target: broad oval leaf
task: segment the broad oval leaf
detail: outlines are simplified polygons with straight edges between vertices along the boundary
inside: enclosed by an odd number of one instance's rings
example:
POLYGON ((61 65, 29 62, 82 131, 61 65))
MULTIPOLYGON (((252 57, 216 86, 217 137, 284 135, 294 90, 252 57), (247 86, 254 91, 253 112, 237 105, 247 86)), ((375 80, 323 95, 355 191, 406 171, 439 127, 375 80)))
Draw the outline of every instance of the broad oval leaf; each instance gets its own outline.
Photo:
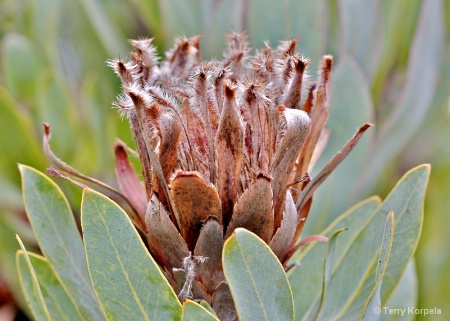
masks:
MULTIPOLYGON (((50 316, 52 320, 65 320, 70 321, 83 320, 79 315, 75 306, 57 278, 47 259, 39 255, 28 252, 31 263, 36 275, 41 291, 42 295, 50 316)), ((37 320, 46 320, 41 307, 39 300, 36 296, 34 291, 31 273, 27 265, 24 252, 18 251, 16 255, 17 266, 23 291, 34 315, 37 320)))
POLYGON ((89 269, 94 287, 107 316, 108 320, 137 320, 181 320, 181 305, 170 285, 147 250, 135 228, 125 212, 115 203, 105 196, 90 189, 85 189, 83 193, 82 208, 82 225, 89 269))
POLYGON ((19 165, 22 178, 22 187, 26 212, 41 250, 53 269, 59 280, 76 307, 79 315, 83 320, 104 320, 104 316, 100 307, 89 276, 83 244, 67 200, 58 186, 43 174, 33 168, 23 165, 19 165))
POLYGON ((193 301, 189 300, 185 300, 183 303, 182 319, 180 320, 185 321, 219 321, 216 316, 215 316, 203 306, 193 301))
POLYGON ((265 242, 259 238, 254 234, 242 228, 237 228, 230 238, 225 242, 223 253, 223 263, 224 273, 233 297, 240 321, 255 320, 276 320, 281 321, 294 319, 294 310, 292 294, 288 280, 281 264, 265 242))

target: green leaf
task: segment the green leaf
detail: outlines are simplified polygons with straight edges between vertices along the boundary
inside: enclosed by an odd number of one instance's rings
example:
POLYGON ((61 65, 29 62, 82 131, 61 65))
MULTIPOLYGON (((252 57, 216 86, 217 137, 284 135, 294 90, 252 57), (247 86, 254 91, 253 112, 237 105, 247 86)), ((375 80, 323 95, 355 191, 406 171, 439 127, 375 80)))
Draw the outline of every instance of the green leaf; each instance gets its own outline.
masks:
POLYGON ((334 261, 336 244, 337 240, 337 236, 348 228, 342 228, 342 229, 335 231, 328 240, 325 252, 324 268, 322 290, 320 299, 318 299, 306 317, 305 320, 311 321, 316 320, 319 312, 323 304, 324 298, 325 298, 327 285, 330 279, 333 265, 334 261))
POLYGON ((417 23, 417 19, 420 8, 421 0, 406 0, 388 1, 384 0, 379 2, 382 8, 382 16, 378 23, 382 25, 383 33, 383 40, 377 44, 381 47, 380 59, 372 85, 375 99, 377 104, 384 94, 386 84, 390 84, 387 79, 392 76, 392 70, 399 64, 403 64, 409 51, 411 40, 414 35, 414 30, 417 23))
POLYGON ((173 38, 181 34, 188 37, 198 34, 205 31, 205 19, 208 18, 208 14, 202 12, 201 4, 200 1, 190 0, 181 1, 171 0, 158 1, 160 19, 163 23, 163 28, 164 38, 166 41, 166 47, 172 47, 173 38))
POLYGON ((327 320, 334 318, 345 320, 352 320, 357 319, 375 284, 377 258, 382 239, 386 217, 390 211, 396 212, 396 234, 394 238, 391 253, 394 262, 387 267, 381 291, 382 305, 385 303, 395 289, 415 251, 420 235, 423 219, 423 202, 430 169, 429 165, 421 165, 408 172, 398 183, 381 205, 369 218, 365 224, 360 227, 351 244, 337 263, 330 282, 323 307, 319 316, 319 320, 327 320))
MULTIPOLYGON (((319 242, 307 246, 293 258, 301 263, 299 266, 289 272, 289 280, 291 285, 295 303, 295 310, 296 320, 301 320, 313 306, 316 301, 319 297, 322 289, 323 275, 323 259, 325 251, 325 245, 319 242), (308 293, 307 297, 303 293, 308 293)), ((352 243, 360 228, 367 220, 377 208, 381 202, 379 198, 375 197, 371 197, 357 204, 341 215, 328 227, 320 233, 320 235, 331 236, 333 232, 338 229, 347 228, 347 232, 343 234, 338 238, 334 261, 340 261, 352 243)))
POLYGON ((339 0, 339 14, 341 23, 340 26, 342 38, 341 49, 344 54, 350 54, 357 61, 360 68, 364 71, 364 75, 370 80, 373 76, 380 58, 381 41, 382 27, 380 24, 380 4, 378 0, 367 0, 363 2, 348 0, 339 0))
POLYGON ((201 300, 200 303, 200 305, 206 309, 215 316, 217 317, 217 315, 213 309, 205 300, 201 300))
POLYGON ((294 316, 294 309, 291 289, 285 273, 281 264, 267 245, 253 233, 241 228, 237 228, 230 238, 225 242, 223 253, 223 263, 224 273, 233 297, 240 321, 253 320, 276 320, 280 321, 285 320, 293 320, 294 316))
MULTIPOLYGON (((360 68, 350 56, 346 55, 339 60, 333 71, 332 80, 333 91, 331 100, 330 117, 326 126, 331 130, 331 134, 327 146, 313 171, 313 175, 319 171, 342 147, 353 136, 354 132, 360 125, 373 119, 373 105, 367 81, 360 68)), ((369 148, 369 143, 374 131, 369 130, 350 154, 328 178, 315 193, 311 213, 304 231, 306 235, 317 234, 332 222, 335 218, 346 210, 359 199, 361 191, 356 185, 358 178, 365 169, 364 160, 369 148)))
POLYGON ((1 112, 0 123, 1 132, 0 137, 0 150, 5 151, 0 158, 0 167, 1 175, 10 181, 19 185, 20 179, 17 170, 17 162, 26 163, 35 166, 42 166, 44 163, 40 147, 32 130, 32 123, 19 104, 7 91, 4 87, 0 86, 0 108, 1 112))
MULTIPOLYGON (((135 6, 138 11, 142 16, 144 21, 149 27, 153 35, 156 34, 155 38, 162 38, 162 34, 164 27, 161 23, 161 16, 159 11, 159 7, 158 0, 130 0, 131 4, 135 6)), ((162 39, 159 40, 155 39, 156 41, 160 42, 162 39)))
POLYGON ((443 44, 445 43, 445 35, 444 6, 442 0, 423 1, 422 9, 408 61, 408 69, 406 75, 406 81, 398 102, 381 129, 379 135, 372 148, 372 152, 368 154, 366 158, 367 162, 364 173, 361 177, 361 186, 368 186, 374 183, 377 177, 386 164, 402 150, 421 124, 430 109, 436 89, 436 84, 439 80, 439 75, 442 65, 443 44))
MULTIPOLYGON (((14 235, 19 243, 22 250, 21 251, 24 257, 24 265, 23 263, 24 273, 28 276, 25 280, 21 278, 21 274, 19 272, 19 277, 23 290, 28 284, 29 288, 27 294, 34 299, 29 306, 37 319, 39 319, 51 321, 51 317, 45 302, 43 296, 39 283, 37 276, 25 247, 20 238, 17 234, 14 235), (27 282, 27 284, 24 283, 27 282)), ((19 262, 16 263, 19 265, 19 262)), ((16 258, 18 259, 18 255, 16 258)))
MULTIPOLYGON (((19 231, 22 235, 22 228, 15 224, 11 216, 17 213, 9 213, 4 211, 0 211, 0 270, 1 276, 20 308, 29 314, 25 300, 23 291, 21 289, 18 273, 16 266, 15 254, 18 247, 17 240, 12 236, 19 231)), ((27 244, 25 237, 24 242, 27 247, 31 249, 31 246, 27 244)))
POLYGON ((376 321, 380 320, 381 312, 381 292, 382 282, 389 260, 393 243, 395 226, 394 213, 391 211, 388 215, 386 222, 383 239, 380 252, 376 273, 376 282, 374 287, 363 309, 360 319, 370 321, 376 321))
MULTIPOLYGON (((82 320, 79 316, 76 308, 57 278, 47 259, 34 253, 28 253, 33 268, 36 274, 45 304, 48 309, 49 315, 52 320, 65 320, 69 321, 76 320, 82 320)), ((26 296, 35 317, 38 320, 47 319, 42 314, 42 308, 40 307, 39 300, 35 295, 31 274, 26 262, 25 252, 19 250, 16 255, 17 265, 23 290, 26 296)))
POLYGON ((1 69, 3 73, 2 76, 2 81, 7 89, 17 97, 24 99, 32 99, 36 88, 38 71, 37 68, 38 65, 35 50, 30 42, 24 35, 16 33, 9 33, 4 36, 1 45, 1 69))
MULTIPOLYGON (((404 309, 406 310, 410 307, 416 306, 418 301, 418 284, 417 275, 415 267, 415 260, 411 260, 403 276, 394 292, 387 302, 382 306, 397 309, 404 309)), ((403 316, 399 313, 395 314, 382 311, 381 320, 386 321, 415 321, 415 315, 410 313, 411 314, 404 314, 403 316)), ((440 306, 437 303, 436 306, 440 306)))
POLYGON ((202 52, 205 52, 207 57, 221 57, 224 47, 225 35, 231 31, 238 31, 242 30, 240 15, 243 7, 243 2, 238 0, 229 0, 227 1, 222 1, 214 3, 213 1, 205 1, 204 3, 203 10, 205 34, 201 44, 202 52))
POLYGON ((193 301, 189 300, 185 300, 183 303, 182 319, 180 320, 185 321, 212 321, 219 320, 218 318, 204 307, 201 305, 193 301))
MULTIPOLYGON (((375 284, 375 271, 378 251, 381 244, 387 213, 392 210, 396 213, 396 234, 391 252, 394 264, 388 265, 385 275, 381 292, 383 306, 394 291, 415 251, 420 235, 423 218, 423 202, 430 169, 429 165, 421 165, 408 172, 397 184, 382 204, 376 208, 379 201, 373 198, 361 202, 342 215, 325 230, 319 234, 327 236, 335 229, 348 226, 349 230, 340 237, 337 243, 335 258, 336 263, 328 287, 323 307, 319 315, 319 320, 328 320, 332 318, 339 320, 354 320, 358 318, 365 303, 375 284)), ((296 304, 296 314, 298 321, 312 308, 320 294, 322 283, 324 247, 320 244, 311 244, 294 257, 302 263, 288 275, 296 304), (303 295, 308 292, 308 296, 303 295)))
POLYGON ((113 57, 119 53, 125 56, 128 52, 124 44, 124 38, 120 30, 116 28, 116 24, 109 20, 109 16, 106 14, 104 9, 101 5, 98 0, 81 0, 79 1, 83 8, 89 20, 92 25, 93 29, 97 34, 98 39, 108 53, 113 57))
POLYGON ((90 274, 97 294, 107 316, 108 320, 180 320, 182 307, 174 292, 158 266, 150 255, 133 225, 124 211, 115 203, 105 196, 89 189, 85 189, 83 193, 82 208, 82 225, 90 274))
POLYGON ((80 318, 84 320, 103 320, 104 318, 91 282, 87 267, 85 253, 80 235, 68 203, 59 187, 43 174, 32 168, 24 165, 19 165, 22 178, 23 197, 27 214, 41 250, 48 260, 59 280, 76 307, 80 318))

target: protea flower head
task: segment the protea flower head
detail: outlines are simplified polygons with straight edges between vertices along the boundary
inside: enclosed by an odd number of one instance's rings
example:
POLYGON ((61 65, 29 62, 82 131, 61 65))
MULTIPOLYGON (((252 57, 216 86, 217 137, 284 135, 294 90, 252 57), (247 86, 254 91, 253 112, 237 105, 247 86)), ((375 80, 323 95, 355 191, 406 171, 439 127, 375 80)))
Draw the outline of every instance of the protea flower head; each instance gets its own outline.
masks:
POLYGON ((142 167, 143 184, 128 161, 128 148, 120 141, 115 146, 117 175, 121 193, 128 204, 136 225, 146 237, 149 250, 181 298, 206 299, 222 319, 234 319, 232 302, 222 269, 221 256, 224 242, 238 226, 252 231, 268 244, 285 268, 289 268, 288 261, 298 248, 310 241, 327 240, 319 235, 299 239, 312 204, 314 191, 347 155, 370 124, 363 124, 355 135, 331 161, 315 176, 311 175, 315 163, 325 146, 330 133, 324 128, 330 109, 332 56, 321 58, 317 81, 309 81, 306 72, 309 60, 295 52, 296 40, 284 41, 274 50, 266 43, 262 50, 251 52, 244 33, 230 35, 224 60, 202 61, 200 54, 200 36, 178 39, 173 49, 166 53, 166 59, 159 64, 151 39, 129 41, 134 48, 130 61, 114 60, 109 63, 121 79, 123 91, 116 104, 130 123, 142 167))

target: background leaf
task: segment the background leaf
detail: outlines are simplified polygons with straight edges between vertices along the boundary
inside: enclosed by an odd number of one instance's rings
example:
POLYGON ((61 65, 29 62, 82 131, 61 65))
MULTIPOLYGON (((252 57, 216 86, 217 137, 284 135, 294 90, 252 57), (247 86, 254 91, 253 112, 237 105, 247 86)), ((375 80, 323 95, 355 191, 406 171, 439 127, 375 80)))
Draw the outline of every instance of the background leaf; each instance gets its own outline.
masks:
POLYGON ((366 168, 358 185, 366 188, 372 183, 383 168, 405 145, 420 125, 430 108, 436 90, 442 58, 445 33, 443 2, 439 0, 423 1, 421 13, 408 62, 408 69, 406 75, 406 81, 398 102, 386 121, 383 125, 371 150, 366 159, 366 168))
POLYGON ((10 182, 18 184, 20 182, 16 162, 23 162, 35 166, 42 166, 44 157, 39 151, 40 148, 31 129, 31 120, 22 112, 19 104, 8 93, 0 84, 0 108, 2 115, 0 118, 0 126, 2 133, 0 136, 0 151, 2 151, 2 155, 0 158, 0 165, 1 175, 10 182))
POLYGON ((230 238, 225 242, 223 253, 223 263, 224 273, 232 294, 238 314, 240 320, 244 321, 249 320, 293 320, 294 316, 294 310, 291 290, 285 273, 279 261, 266 244, 254 234, 242 228, 237 228, 230 238))
POLYGON ((81 238, 68 203, 58 186, 44 175, 31 167, 19 165, 22 176, 22 181, 24 201, 28 217, 39 244, 40 248, 52 267, 61 283, 73 301, 81 318, 85 320, 103 320, 104 316, 98 304, 97 297, 92 286, 87 267, 85 254, 81 238))
POLYGON ((82 225, 90 274, 97 294, 109 320, 181 320, 181 305, 173 290, 156 263, 150 255, 125 212, 116 204, 105 196, 89 189, 85 189, 83 194, 82 209, 82 225))
POLYGON ((341 45, 340 49, 343 55, 351 55, 357 61, 359 66, 367 79, 371 80, 375 72, 379 61, 381 46, 379 46, 381 36, 383 35, 383 25, 379 24, 381 16, 380 0, 369 0, 361 2, 350 0, 340 0, 338 3, 339 15, 340 19, 341 45))
MULTIPOLYGON (((43 298, 47 307, 52 320, 65 320, 69 321, 76 320, 83 320, 79 315, 73 303, 61 285, 50 265, 47 260, 43 257, 33 253, 28 253, 32 265, 35 271, 42 292, 43 298)), ((17 265, 21 280, 23 290, 26 295, 30 305, 37 320, 47 319, 40 310, 40 304, 34 294, 33 284, 31 280, 31 275, 25 261, 25 257, 23 251, 17 251, 17 265)))

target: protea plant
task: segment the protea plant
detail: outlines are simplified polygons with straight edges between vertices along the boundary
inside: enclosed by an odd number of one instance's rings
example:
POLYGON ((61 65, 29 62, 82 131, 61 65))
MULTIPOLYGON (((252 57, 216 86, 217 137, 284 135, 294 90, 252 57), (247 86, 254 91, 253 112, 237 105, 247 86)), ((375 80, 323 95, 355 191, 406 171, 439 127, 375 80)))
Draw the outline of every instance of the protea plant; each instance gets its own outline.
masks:
MULTIPOLYGON (((232 33, 228 39, 228 47, 222 60, 202 61, 200 54, 200 36, 178 39, 173 49, 166 53, 166 59, 159 64, 151 39, 129 41, 134 48, 130 61, 113 60, 109 63, 121 79, 123 91, 116 104, 122 114, 129 120, 142 167, 142 183, 128 160, 129 149, 120 141, 115 146, 117 176, 121 195, 115 194, 121 198, 150 251, 181 300, 188 298, 202 299, 210 303, 221 319, 232 320, 236 318, 234 307, 224 276, 221 257, 223 245, 237 227, 241 227, 253 232, 268 244, 286 270, 293 266, 288 262, 297 249, 311 241, 326 241, 326 237, 316 235, 300 237, 313 200, 313 193, 348 154, 371 124, 363 124, 342 150, 317 175, 312 175, 314 166, 325 146, 330 133, 324 128, 330 109, 332 56, 324 56, 320 62, 317 81, 310 81, 306 71, 309 61, 295 51, 297 40, 284 41, 274 50, 267 42, 263 49, 252 53, 243 33, 232 33)), ((47 154, 55 165, 53 173, 60 171, 77 176, 81 175, 56 159, 48 144, 50 130, 46 125, 45 146, 47 154)))

